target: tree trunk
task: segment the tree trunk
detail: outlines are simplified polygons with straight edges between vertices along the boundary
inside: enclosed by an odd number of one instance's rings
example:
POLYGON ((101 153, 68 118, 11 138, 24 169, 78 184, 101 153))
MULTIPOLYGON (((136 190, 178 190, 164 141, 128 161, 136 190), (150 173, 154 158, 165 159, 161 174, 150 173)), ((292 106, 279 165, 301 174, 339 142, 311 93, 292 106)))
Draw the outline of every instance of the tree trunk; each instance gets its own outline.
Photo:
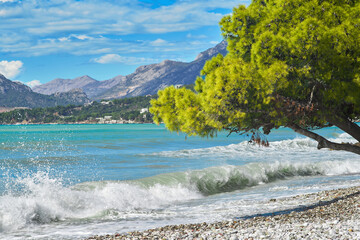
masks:
POLYGON ((313 139, 318 142, 318 146, 317 147, 318 149, 327 148, 335 150, 342 150, 358 154, 360 155, 360 147, 349 143, 341 144, 332 142, 317 134, 306 129, 304 129, 299 126, 295 124, 290 124, 286 127, 288 127, 292 129, 296 132, 313 139))
POLYGON ((360 126, 353 122, 349 120, 344 118, 340 118, 335 116, 328 116, 327 119, 328 122, 338 127, 342 130, 350 135, 358 141, 360 142, 360 126))

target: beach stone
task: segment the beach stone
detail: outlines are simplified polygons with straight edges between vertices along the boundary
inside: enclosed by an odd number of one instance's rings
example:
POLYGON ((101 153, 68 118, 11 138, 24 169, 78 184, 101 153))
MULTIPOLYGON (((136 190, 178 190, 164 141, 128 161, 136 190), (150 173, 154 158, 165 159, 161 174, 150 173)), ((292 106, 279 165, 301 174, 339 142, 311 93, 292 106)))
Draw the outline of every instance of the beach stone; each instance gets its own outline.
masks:
POLYGON ((275 203, 285 203, 295 199, 299 202, 304 199, 312 199, 314 204, 318 201, 322 201, 323 206, 315 206, 314 208, 302 211, 293 211, 289 214, 263 217, 261 216, 245 220, 225 221, 215 223, 183 224, 176 226, 168 226, 142 232, 134 232, 123 235, 119 234, 103 236, 95 236, 88 238, 92 240, 97 239, 101 240, 108 239, 204 239, 208 240, 213 239, 310 239, 360 239, 360 186, 346 189, 333 190, 281 199, 277 199, 275 203), (340 198, 336 202, 336 198, 340 198))

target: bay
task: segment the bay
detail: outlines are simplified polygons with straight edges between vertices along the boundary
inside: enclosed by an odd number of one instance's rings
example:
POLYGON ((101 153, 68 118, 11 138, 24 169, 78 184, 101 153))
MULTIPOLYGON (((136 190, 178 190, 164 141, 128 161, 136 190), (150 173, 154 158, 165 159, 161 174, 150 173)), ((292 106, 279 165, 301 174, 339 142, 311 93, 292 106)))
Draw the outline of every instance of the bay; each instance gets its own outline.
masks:
MULTIPOLYGON (((360 159, 357 155, 345 152, 316 149, 316 142, 301 136, 286 128, 279 129, 269 134, 270 147, 261 147, 249 143, 250 136, 233 134, 227 137, 227 133, 222 132, 215 138, 186 137, 180 133, 171 133, 162 125, 146 124, 98 125, 34 125, 0 126, 0 239, 81 239, 92 235, 139 230, 171 224, 219 221, 259 213, 268 212, 302 204, 294 202, 286 206, 266 203, 269 199, 356 185, 360 184, 360 159)), ((317 132, 338 142, 354 141, 347 135, 336 128, 328 128, 317 132)))

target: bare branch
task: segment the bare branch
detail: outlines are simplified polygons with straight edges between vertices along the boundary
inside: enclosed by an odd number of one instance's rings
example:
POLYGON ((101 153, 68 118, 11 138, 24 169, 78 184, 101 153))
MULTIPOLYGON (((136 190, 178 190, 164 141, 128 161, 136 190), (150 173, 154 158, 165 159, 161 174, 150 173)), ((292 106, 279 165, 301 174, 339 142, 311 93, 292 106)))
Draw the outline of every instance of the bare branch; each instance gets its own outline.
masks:
POLYGON ((312 102, 313 97, 316 86, 316 83, 313 87, 313 88, 311 92, 310 99, 308 104, 309 106, 312 102))
POLYGON ((313 139, 318 142, 318 146, 317 147, 318 149, 327 148, 334 150, 342 150, 352 152, 360 155, 360 147, 352 144, 347 143, 343 143, 341 144, 332 142, 317 134, 306 129, 304 129, 299 126, 295 124, 289 124, 288 127, 299 133, 312 139, 313 139))
POLYGON ((358 141, 360 142, 360 126, 355 123, 351 121, 346 118, 341 118, 334 115, 332 116, 327 116, 327 122, 328 120, 331 124, 336 126, 353 137, 358 141))

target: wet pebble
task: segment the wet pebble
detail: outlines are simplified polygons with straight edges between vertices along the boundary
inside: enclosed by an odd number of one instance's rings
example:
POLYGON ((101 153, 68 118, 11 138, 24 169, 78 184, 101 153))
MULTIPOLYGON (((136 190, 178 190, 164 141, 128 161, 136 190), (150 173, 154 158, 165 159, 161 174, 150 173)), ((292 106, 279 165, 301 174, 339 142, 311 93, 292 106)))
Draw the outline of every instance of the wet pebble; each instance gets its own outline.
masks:
POLYGON ((279 215, 268 217, 256 217, 246 220, 226 221, 214 223, 184 224, 173 226, 167 226, 141 232, 133 232, 125 234, 121 234, 117 233, 113 235, 99 236, 94 236, 87 239, 90 240, 147 239, 202 239, 206 240, 215 239, 229 239, 233 240, 242 239, 360 239, 360 186, 350 188, 327 191, 281 199, 269 200, 273 203, 291 201, 294 199, 314 199, 318 202, 318 206, 302 211, 293 211, 288 214, 279 215))

